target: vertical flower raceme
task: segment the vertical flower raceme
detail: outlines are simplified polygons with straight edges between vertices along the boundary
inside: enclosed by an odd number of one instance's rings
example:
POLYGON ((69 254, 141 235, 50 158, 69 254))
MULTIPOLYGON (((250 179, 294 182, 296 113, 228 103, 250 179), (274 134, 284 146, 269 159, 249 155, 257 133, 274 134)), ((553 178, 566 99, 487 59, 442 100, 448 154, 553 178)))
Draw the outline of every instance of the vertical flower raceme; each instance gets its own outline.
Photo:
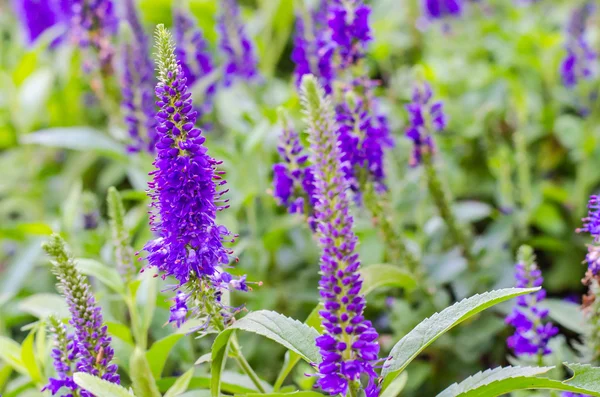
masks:
MULTIPOLYGON (((72 33, 74 41, 83 49, 91 49, 98 61, 102 73, 107 74, 112 73, 113 68, 114 48, 111 42, 113 37, 117 33, 118 25, 118 20, 116 16, 112 0, 73 0, 73 8, 72 33)), ((95 69, 95 65, 86 59, 84 66, 86 70, 91 70, 95 69)))
POLYGON ((54 346, 52 350, 51 355, 56 373, 56 377, 51 377, 48 384, 41 391, 49 390, 54 396, 63 388, 73 391, 77 390, 78 388, 73 379, 74 367, 74 363, 78 352, 76 342, 73 334, 69 334, 65 325, 57 317, 51 316, 48 319, 49 325, 48 329, 50 334, 54 337, 54 346))
POLYGON ((224 62, 223 79, 225 86, 229 86, 236 77, 245 80, 254 80, 258 75, 258 62, 255 53, 254 45, 248 35, 241 19, 239 7, 236 0, 222 0, 220 14, 218 22, 218 27, 220 35, 219 45, 224 57, 224 62))
POLYGON ((566 30, 566 49, 567 53, 561 64, 560 70, 563 82, 566 87, 571 88, 577 86, 580 81, 589 79, 593 77, 595 72, 596 66, 597 55, 589 44, 585 36, 587 20, 592 13, 594 8, 591 3, 587 3, 582 6, 574 10, 572 14, 566 30))
POLYGON ((145 33, 141 23, 133 0, 125 0, 126 19, 130 26, 133 33, 132 40, 123 44, 123 72, 121 85, 122 89, 122 106, 125 112, 125 121, 127 125, 130 141, 128 148, 131 152, 144 151, 153 153, 156 141, 155 122, 155 110, 153 89, 155 84, 154 68, 150 55, 150 37, 145 33))
POLYGON ((337 64, 337 69, 345 69, 352 65, 356 64, 358 60, 364 57, 368 43, 372 40, 371 31, 368 19, 371 11, 370 7, 366 5, 360 0, 345 1, 341 0, 332 0, 329 10, 329 15, 328 24, 332 41, 335 45, 335 51, 338 57, 337 64))
POLYGON ((440 132, 444 130, 446 126, 446 117, 443 110, 443 103, 440 101, 436 102, 432 102, 433 93, 429 83, 415 85, 412 95, 412 101, 406 107, 409 117, 409 126, 406 132, 406 136, 414 142, 413 150, 410 162, 411 166, 418 166, 422 161, 424 152, 431 153, 434 149, 433 140, 431 134, 433 132, 440 132))
POLYGON ((463 0, 422 0, 423 13, 428 20, 438 20, 443 19, 449 17, 458 17, 462 14, 463 8, 463 0))
MULTIPOLYGON (((197 117, 192 104, 181 65, 175 56, 175 49, 170 33, 160 24, 156 35, 159 78, 156 93, 160 110, 157 114, 159 140, 157 144, 157 154, 154 163, 156 169, 150 173, 154 180, 149 184, 152 200, 151 227, 158 237, 145 245, 149 265, 158 268, 164 277, 173 276, 178 280, 178 289, 186 291, 186 296, 178 295, 174 306, 180 314, 186 300, 210 300, 197 303, 205 308, 214 303, 218 306, 223 289, 230 287, 247 291, 245 279, 236 280, 220 268, 229 265, 231 250, 225 247, 224 242, 232 242, 234 237, 226 227, 216 223, 216 213, 228 206, 222 195, 228 191, 220 189, 226 183, 223 177, 224 173, 216 168, 222 163, 210 157, 204 144, 205 139, 200 130, 194 127, 197 117)), ((180 317, 171 317, 174 322, 181 323, 180 317)))
POLYGON ((586 256, 586 260, 588 267, 588 272, 590 277, 598 276, 600 272, 600 196, 592 195, 589 200, 588 205, 588 215, 583 220, 584 223, 582 228, 577 229, 578 233, 584 232, 590 234, 593 238, 593 243, 588 245, 588 252, 586 256))
POLYGON ((274 165, 273 168, 274 177, 273 181, 274 189, 274 196, 280 205, 287 207, 290 213, 303 213, 311 216, 315 201, 313 193, 314 188, 313 181, 314 180, 312 167, 308 164, 308 155, 304 152, 304 148, 301 143, 298 134, 291 125, 286 114, 282 110, 279 115, 282 126, 282 134, 280 138, 280 142, 277 149, 283 161, 274 165))
POLYGON ((26 35, 27 43, 32 44, 45 32, 51 28, 60 29, 63 31, 57 31, 57 35, 52 44, 56 44, 68 26, 71 15, 70 10, 71 4, 71 0, 12 0, 13 7, 18 18, 26 35))
POLYGON ((378 335, 370 322, 364 318, 365 298, 361 293, 362 279, 359 272, 360 263, 356 251, 357 238, 352 229, 353 221, 349 211, 350 202, 347 194, 348 184, 343 174, 341 154, 336 135, 336 126, 331 105, 323 90, 319 86, 314 76, 305 76, 302 83, 302 100, 309 126, 310 155, 314 166, 314 183, 316 230, 322 250, 321 263, 321 280, 318 287, 325 308, 320 313, 325 331, 323 335, 316 339, 323 359, 318 368, 318 386, 329 393, 346 395, 349 387, 355 390, 360 387, 360 375, 368 375, 369 383, 365 390, 368 396, 377 394, 376 375, 374 365, 379 352, 378 335))
MULTIPOLYGON (((548 310, 539 307, 540 302, 544 300, 546 295, 545 289, 541 289, 536 293, 525 296, 517 297, 517 304, 510 315, 506 317, 506 322, 515 328, 515 333, 507 339, 507 344, 517 356, 525 355, 532 356, 537 355, 539 360, 544 356, 551 353, 548 343, 550 339, 558 333, 558 329, 550 322, 545 320, 548 315, 548 310)), ((537 266, 533 250, 528 246, 521 246, 518 253, 518 261, 516 265, 515 275, 518 288, 540 287, 543 282, 541 271, 537 266)))
MULTIPOLYGON (((214 67, 212 57, 202 31, 193 18, 181 8, 177 7, 174 11, 174 36, 176 47, 176 56, 180 63, 188 85, 191 85, 200 79, 208 76, 214 71, 214 67)), ((216 83, 213 82, 206 85, 202 106, 199 108, 200 116, 210 111, 212 107, 212 98, 216 91, 216 83)))
MULTIPOLYGON (((52 259, 54 273, 58 280, 58 288, 65 298, 71 315, 70 323, 74 329, 74 338, 76 353, 75 357, 77 371, 91 374, 113 383, 120 384, 120 378, 117 372, 117 365, 111 362, 115 353, 110 345, 111 339, 107 332, 107 326, 103 324, 102 312, 96 301, 87 278, 79 273, 75 265, 75 261, 66 249, 65 242, 57 235, 53 235, 49 241, 44 244, 44 249, 52 259)), ((93 397, 86 391, 82 390, 79 394, 83 397, 93 397)))

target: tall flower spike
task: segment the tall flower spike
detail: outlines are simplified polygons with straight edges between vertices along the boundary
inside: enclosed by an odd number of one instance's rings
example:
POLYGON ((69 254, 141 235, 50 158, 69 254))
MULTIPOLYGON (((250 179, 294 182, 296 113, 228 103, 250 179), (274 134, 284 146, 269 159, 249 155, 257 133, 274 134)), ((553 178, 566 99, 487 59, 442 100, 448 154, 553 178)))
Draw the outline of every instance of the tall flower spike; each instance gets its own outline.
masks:
POLYGON ((121 85, 122 89, 122 106, 125 112, 125 119, 131 141, 128 146, 128 150, 132 152, 145 151, 153 153, 156 142, 155 121, 154 87, 155 83, 154 66, 150 56, 150 38, 145 32, 138 15, 134 0, 125 0, 126 18, 133 34, 132 40, 123 44, 123 72, 121 85))
POLYGON ((280 205, 287 207, 290 213, 302 213, 312 215, 312 209, 315 203, 313 191, 314 189, 312 167, 307 164, 308 158, 301 143, 297 132, 293 129, 287 116, 283 110, 280 110, 279 116, 282 126, 282 133, 280 138, 280 142, 277 148, 283 162, 273 165, 273 174, 274 196, 280 205))
MULTIPOLYGON (((175 49, 171 34, 160 24, 156 32, 157 61, 159 80, 156 90, 160 110, 157 114, 159 140, 157 144, 157 156, 154 162, 155 170, 149 174, 154 178, 149 184, 152 203, 155 213, 150 213, 151 229, 158 234, 157 238, 147 243, 144 248, 148 253, 149 266, 157 267, 164 277, 174 276, 189 299, 215 299, 218 307, 223 288, 247 289, 244 279, 236 280, 220 268, 229 265, 231 250, 224 247, 224 242, 232 242, 234 237, 226 227, 216 223, 216 212, 228 207, 222 196, 228 191, 220 188, 226 183, 223 177, 224 173, 216 168, 222 163, 209 156, 203 144, 205 139, 200 130, 194 127, 197 117, 192 104, 181 65, 175 56, 175 49)), ((181 308, 186 307, 183 296, 177 295, 175 313, 181 313, 181 308)), ((177 316, 170 319, 179 324, 184 320, 177 316)), ((202 308, 210 303, 200 301, 202 308)))
MULTIPOLYGON (((552 352, 548 346, 549 340, 558 333, 558 329, 550 322, 545 320, 548 315, 548 310, 539 307, 540 302, 544 300, 546 295, 545 289, 541 289, 537 293, 517 298, 517 304, 510 315, 506 317, 506 322, 515 328, 515 333, 507 339, 507 344, 517 356, 527 355, 532 356, 537 355, 540 362, 542 357, 552 352)), ((541 271, 537 266, 532 248, 528 246, 521 246, 518 253, 518 261, 515 268, 516 287, 523 288, 540 287, 544 283, 541 271)))
MULTIPOLYGON (((176 56, 179 61, 188 84, 191 85, 200 79, 209 75, 213 72, 214 68, 212 57, 202 31, 193 17, 181 7, 176 7, 174 11, 174 37, 176 45, 176 56)), ((204 102, 200 109, 201 115, 210 111, 212 107, 211 101, 216 91, 216 83, 212 83, 207 85, 204 98, 204 102)))
POLYGON ((110 220, 110 225, 112 244, 114 248, 114 257, 117 269, 122 276, 127 280, 132 278, 135 272, 134 257, 134 251, 130 244, 130 236, 124 222, 125 212, 122 200, 120 194, 113 186, 108 189, 107 203, 108 205, 108 212, 110 220))
POLYGON ((336 135, 336 126, 331 105, 313 75, 304 77, 301 87, 301 97, 309 128, 310 156, 314 165, 316 230, 322 250, 321 263, 321 277, 319 288, 324 307, 320 313, 325 331, 316 341, 323 359, 318 368, 318 386, 333 395, 338 394, 346 395, 349 387, 355 390, 360 388, 360 375, 368 375, 369 383, 365 390, 367 396, 377 395, 378 391, 374 366, 379 351, 378 336, 370 321, 366 320, 363 315, 366 304, 365 298, 360 292, 363 281, 359 272, 360 263, 356 252, 357 238, 353 231, 353 219, 350 214, 347 181, 343 174, 341 154, 336 135))
POLYGON ((585 36, 587 20, 594 10, 593 3, 587 3, 575 9, 572 14, 566 29, 566 48, 567 54, 561 64, 560 70, 564 86, 568 88, 572 88, 578 85, 581 80, 586 80, 592 78, 595 72, 597 65, 597 55, 587 41, 585 36))
MULTIPOLYGON (((74 259, 67 251, 64 240, 55 233, 43 247, 46 252, 52 259, 53 266, 52 270, 58 280, 58 288, 66 300, 71 316, 70 323, 74 329, 74 340, 76 344, 76 367, 77 371, 91 374, 113 383, 120 384, 120 378, 117 372, 117 365, 111 362, 115 353, 110 345, 111 339, 107 332, 107 326, 103 324, 102 309, 97 304, 89 283, 86 277, 80 274, 76 267, 74 259)), ((79 394, 83 397, 93 397, 91 393, 83 390, 79 394)))
POLYGON ((63 388, 73 391, 77 390, 78 388, 73 379, 74 367, 74 362, 78 352, 75 340, 73 334, 68 334, 66 326, 59 319, 51 315, 48 319, 48 330, 54 339, 54 346, 51 353, 55 370, 57 376, 49 378, 49 383, 41 391, 49 390, 54 396, 63 388))
MULTIPOLYGON (((115 52, 111 40, 113 36, 117 33, 118 25, 118 20, 115 13, 112 0, 73 0, 73 26, 72 30, 73 40, 83 49, 91 49, 95 54, 98 60, 101 71, 105 74, 110 74, 113 70, 112 62, 114 57, 115 52)), ((86 70, 93 70, 96 66, 88 61, 84 65, 86 70)))
POLYGON ((255 53, 255 48, 248 35, 241 19, 239 7, 236 0, 220 0, 221 10, 218 22, 218 27, 220 35, 219 43, 219 47, 223 53, 225 59, 224 64, 223 77, 224 85, 229 86, 233 81, 237 77, 244 80, 254 80, 258 75, 257 67, 258 63, 255 53))

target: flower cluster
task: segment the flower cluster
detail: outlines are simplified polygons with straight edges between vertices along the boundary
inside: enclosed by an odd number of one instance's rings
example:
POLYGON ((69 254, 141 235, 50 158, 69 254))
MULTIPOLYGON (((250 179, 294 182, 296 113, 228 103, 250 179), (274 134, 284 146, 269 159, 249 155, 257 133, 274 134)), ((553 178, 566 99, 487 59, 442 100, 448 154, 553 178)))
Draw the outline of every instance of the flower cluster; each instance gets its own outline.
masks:
MULTIPOLYGON (((156 116, 158 124, 157 131, 159 135, 156 158, 154 162, 155 170, 151 172, 153 179, 149 184, 155 212, 150 214, 152 230, 158 234, 157 238, 147 243, 144 248, 148 253, 149 266, 157 267, 164 277, 173 276, 178 280, 180 286, 191 290, 186 297, 196 299, 193 293, 208 288, 220 297, 220 290, 230 287, 247 290, 244 280, 235 280, 219 267, 228 266, 231 250, 224 246, 225 241, 232 242, 234 237, 226 227, 216 223, 216 212, 229 207, 223 197, 226 190, 219 189, 227 182, 223 179, 223 172, 216 169, 222 163, 210 157, 204 144, 205 139, 200 130, 194 127, 198 114, 193 108, 182 67, 175 56, 175 50, 170 33, 160 24, 157 35, 159 81, 156 88, 157 104, 160 109, 156 116)), ((175 313, 182 313, 184 295, 178 295, 175 304, 175 313)), ((180 316, 171 319, 180 325, 180 316)))
POLYGON ((254 46, 249 37, 241 20, 239 8, 235 0, 221 0, 221 14, 218 21, 218 28, 220 32, 220 37, 219 46, 225 58, 225 63, 223 73, 223 81, 225 86, 229 86, 236 77, 247 80, 254 80, 258 75, 258 71, 257 67, 258 61, 255 54, 254 46))
MULTIPOLYGON (((44 1, 34 0, 15 0, 13 3, 16 15, 18 15, 29 44, 33 44, 47 29, 61 27, 64 32, 68 26, 71 16, 71 0, 48 0, 44 1)), ((59 34, 52 44, 55 44, 61 39, 59 34)))
POLYGON ((341 153, 336 135, 336 127, 331 104, 313 76, 305 76, 302 85, 302 100, 309 126, 310 155, 314 166, 314 183, 316 231, 322 250, 319 289, 324 308, 320 313, 325 331, 316 341, 323 359, 318 368, 318 386, 329 393, 346 395, 348 387, 357 388, 362 374, 368 376, 369 383, 365 390, 367 396, 378 395, 374 365, 379 353, 378 335, 370 321, 366 320, 363 314, 366 304, 365 298, 361 293, 362 279, 359 272, 360 262, 356 252, 357 238, 353 231, 353 219, 349 211, 348 184, 343 174, 341 153))
POLYGON ((297 133, 290 124, 285 114, 279 114, 283 125, 282 133, 278 151, 284 162, 273 165, 273 180, 274 190, 273 194, 279 204, 288 208, 291 213, 301 213, 310 214, 315 203, 313 191, 314 189, 314 177, 312 167, 307 165, 308 155, 304 153, 304 149, 297 133))
MULTIPOLYGON (((507 344, 517 356, 526 355, 536 355, 543 356, 551 353, 548 343, 550 339, 558 333, 558 329, 549 321, 544 321, 548 315, 548 310, 539 308, 539 303, 545 299, 546 293, 544 289, 540 289, 537 293, 517 297, 517 304, 510 315, 506 317, 506 322, 515 328, 515 333, 507 339, 507 344)), ((543 283, 542 271, 537 267, 533 250, 528 246, 522 246, 519 250, 515 273, 517 288, 525 288, 540 287, 543 283)))
POLYGON ((588 205, 588 216, 582 219, 584 223, 582 228, 575 230, 579 233, 583 232, 588 233, 593 237, 593 244, 588 244, 588 252, 586 256, 586 261, 588 266, 588 270, 592 276, 597 276, 600 272, 600 196, 592 195, 589 200, 588 205))
MULTIPOLYGON (((65 363, 75 360, 77 371, 91 374, 113 383, 120 384, 120 378, 117 372, 117 365, 111 362, 115 353, 110 345, 111 339, 107 332, 107 326, 103 324, 103 318, 101 308, 97 304, 88 281, 76 268, 74 259, 67 251, 64 241, 57 235, 53 235, 48 243, 44 243, 44 249, 53 260, 53 273, 57 276, 59 289, 65 298, 71 315, 70 323, 74 330, 72 340, 64 335, 60 337, 61 353, 53 354, 57 368, 58 378, 51 379, 47 388, 55 393, 60 389, 60 385, 73 386, 69 379, 65 363)), ((93 397, 91 393, 81 390, 79 394, 83 397, 93 397)), ((57 330, 57 333, 61 333, 65 330, 57 330)))
POLYGON ((50 334, 54 336, 54 347, 51 352, 51 356, 53 360, 53 365, 57 373, 57 377, 49 379, 49 383, 41 391, 49 390, 54 396, 63 388, 73 391, 77 390, 77 386, 73 379, 73 364, 76 358, 78 352, 77 345, 73 334, 69 334, 65 325, 60 320, 53 316, 48 317, 49 326, 48 329, 50 334))
POLYGON ((431 87, 428 83, 424 83, 415 85, 412 95, 412 101, 406 106, 409 116, 409 126, 406 132, 406 136, 414 142, 413 150, 410 162, 411 166, 416 166, 422 163, 423 153, 434 151, 433 139, 430 132, 442 132, 446 127, 447 121, 443 109, 442 101, 432 102, 433 93, 431 87))
POLYGON ((444 19, 450 17, 458 17, 462 14, 463 10, 463 0, 422 0, 422 4, 423 12, 425 16, 428 20, 437 20, 444 19))
POLYGON ((133 34, 133 41, 124 44, 123 51, 122 102, 122 106, 126 114, 125 119, 131 141, 128 146, 128 151, 135 152, 143 150, 153 154, 157 136, 155 130, 156 125, 154 116, 156 112, 155 110, 153 90, 155 84, 154 69, 150 54, 150 41, 139 19, 133 0, 126 0, 125 4, 127 21, 131 27, 133 34))
POLYGON ((567 54, 561 63, 560 70, 564 86, 569 88, 573 88, 582 80, 590 79, 595 73, 597 55, 587 41, 585 34, 587 20, 591 14, 594 8, 591 3, 586 3, 582 7, 575 10, 572 14, 567 27, 567 35, 566 48, 567 54))
POLYGON ((359 0, 354 0, 350 2, 346 2, 341 0, 333 0, 329 10, 330 15, 328 22, 331 36, 331 40, 335 45, 336 52, 339 58, 338 69, 345 69, 350 66, 355 64, 360 58, 364 57, 367 45, 372 39, 370 26, 368 21, 371 9, 359 0))
MULTIPOLYGON (((73 40, 83 49, 90 48, 96 53, 103 73, 108 73, 112 72, 112 63, 114 55, 114 49, 111 43, 111 38, 117 33, 118 27, 118 21, 112 0, 72 0, 73 4, 72 8, 73 14, 73 26, 72 30, 73 40)), ((90 69, 94 66, 88 63, 84 65, 86 69, 90 69)))
MULTIPOLYGON (((208 49, 208 45, 200 28, 193 18, 181 8, 176 8, 174 14, 174 37, 176 45, 176 55, 180 62, 181 67, 189 85, 193 84, 200 79, 210 75, 214 69, 213 59, 208 49)), ((216 83, 214 82, 207 85, 204 94, 203 103, 202 107, 198 109, 201 115, 210 111, 212 107, 211 100, 216 91, 216 83)))

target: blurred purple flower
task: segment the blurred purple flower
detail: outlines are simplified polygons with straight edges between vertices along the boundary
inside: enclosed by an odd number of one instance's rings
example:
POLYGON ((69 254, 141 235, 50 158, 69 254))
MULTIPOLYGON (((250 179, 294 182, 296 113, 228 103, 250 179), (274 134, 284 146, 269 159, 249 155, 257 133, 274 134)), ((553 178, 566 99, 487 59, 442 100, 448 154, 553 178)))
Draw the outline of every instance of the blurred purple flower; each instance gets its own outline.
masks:
POLYGON ((583 232, 588 233, 593 237, 593 243, 588 245, 588 252, 586 256, 586 261, 588 265, 588 269, 594 277, 600 273, 600 196, 592 195, 589 200, 588 205, 588 215, 582 219, 584 226, 575 230, 579 233, 583 232))
POLYGON ((566 48, 567 54, 563 60, 560 67, 560 71, 564 85, 568 88, 572 88, 576 86, 580 80, 585 80, 589 79, 595 74, 597 55, 588 43, 585 36, 587 20, 592 13, 595 7, 590 3, 586 3, 582 6, 577 8, 573 11, 566 29, 566 48))
POLYGON ((423 10, 425 17, 429 20, 436 20, 443 19, 449 17, 457 17, 461 15, 463 10, 463 0, 422 0, 422 4, 423 10))
POLYGON ((27 43, 31 45, 49 28, 61 26, 62 32, 53 40, 52 45, 57 44, 65 33, 69 24, 71 17, 72 0, 13 0, 12 2, 15 12, 18 17, 23 29, 26 34, 27 43))

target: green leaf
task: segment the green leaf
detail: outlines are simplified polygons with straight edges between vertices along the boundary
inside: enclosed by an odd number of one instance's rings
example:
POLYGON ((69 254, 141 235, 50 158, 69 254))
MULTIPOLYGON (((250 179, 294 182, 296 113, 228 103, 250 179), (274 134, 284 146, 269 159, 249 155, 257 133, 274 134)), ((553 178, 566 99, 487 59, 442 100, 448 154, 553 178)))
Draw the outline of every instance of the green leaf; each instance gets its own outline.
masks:
POLYGON ((21 349, 21 360, 29 375, 29 376, 34 383, 39 384, 42 382, 42 378, 38 364, 35 357, 34 349, 35 335, 36 331, 34 328, 28 335, 23 342, 21 349))
POLYGON ((393 347, 389 358, 384 365, 382 372, 383 380, 383 391, 404 369, 413 360, 427 347, 443 334, 455 326, 472 316, 490 307, 515 297, 537 291, 539 288, 522 289, 508 288, 484 293, 463 300, 424 320, 406 335, 393 347))
POLYGON ((188 389, 189 385, 194 373, 194 368, 191 368, 182 375, 178 377, 174 384, 169 388, 164 397, 174 397, 178 396, 183 393, 188 389))
POLYGON ((501 367, 476 374, 468 378, 459 384, 455 383, 438 395, 438 397, 493 397, 507 394, 516 390, 535 389, 545 389, 567 391, 600 397, 600 368, 579 364, 564 364, 575 373, 572 378, 562 382, 557 380, 539 377, 537 375, 544 373, 554 367, 543 367, 539 368, 533 367, 501 367))
POLYGON ((96 260, 83 258, 76 258, 77 269, 83 274, 89 276, 94 277, 105 285, 121 295, 125 295, 125 286, 121 278, 116 270, 96 260))
POLYGON ((72 377, 77 385, 93 394, 97 397, 131 397, 133 394, 121 386, 115 384, 86 373, 78 372, 72 377))
POLYGON ((124 342, 128 343, 128 344, 133 346, 134 344, 130 328, 123 324, 115 322, 106 321, 105 323, 108 328, 108 333, 112 336, 118 338, 124 342))
POLYGON ((12 298, 21 288, 26 279, 30 276, 36 261, 42 250, 41 245, 42 239, 34 239, 23 249, 19 251, 19 252, 12 262, 8 265, 9 270, 3 272, 2 283, 0 286, 0 306, 12 298))
POLYGON ((45 293, 32 295, 20 301, 18 307, 20 311, 31 314, 39 319, 43 319, 51 315, 56 315, 60 318, 68 318, 70 315, 64 298, 57 294, 45 293))
POLYGON ((310 363, 320 362, 320 356, 314 340, 320 335, 315 329, 300 322, 272 311, 263 310, 250 313, 219 334, 213 343, 211 369, 211 389, 213 397, 218 397, 220 393, 220 378, 224 366, 227 349, 233 332, 237 329, 255 333, 266 337, 280 344, 299 355, 303 359, 310 363))
POLYGON ((146 397, 162 397, 157 386, 145 353, 140 348, 136 348, 133 353, 130 360, 130 376, 132 380, 132 386, 136 395, 146 397))
POLYGON ((155 342, 146 353, 146 356, 149 363, 153 375, 156 379, 160 378, 168 357, 172 349, 175 345, 184 335, 180 334, 171 334, 155 342))
MULTIPOLYGON (((237 395, 240 394, 244 394, 256 392, 256 387, 246 375, 227 371, 223 371, 221 379, 221 387, 223 392, 237 395)), ((190 389, 209 389, 211 384, 211 377, 193 377, 188 387, 190 389)), ((178 378, 166 377, 157 381, 160 390, 166 390, 176 382, 178 378)))
POLYGON ((381 397, 395 397, 399 396, 402 391, 405 387, 407 383, 408 379, 408 373, 404 372, 390 383, 391 384, 381 393, 381 397))
POLYGON ((53 128, 41 130, 21 136, 20 144, 29 144, 86 151, 95 151, 106 154, 119 159, 127 159, 124 147, 101 132, 95 129, 88 127, 81 126, 77 127, 71 127, 53 128))
POLYGON ((381 287, 391 287, 391 286, 404 288, 409 291, 414 289, 417 285, 416 279, 408 272, 396 266, 388 264, 377 264, 364 267, 360 271, 363 278, 363 285, 361 291, 364 295, 367 295, 374 290, 381 287))
POLYGON ((575 303, 562 300, 548 298, 550 299, 545 299, 540 303, 540 307, 549 310, 549 317, 560 325, 572 331, 582 334, 584 333, 585 323, 583 314, 580 305, 575 303))
POLYGON ((25 368, 21 358, 21 347, 18 343, 7 337, 0 335, 0 359, 4 361, 14 369, 22 374, 27 375, 28 373, 27 369, 25 368))

